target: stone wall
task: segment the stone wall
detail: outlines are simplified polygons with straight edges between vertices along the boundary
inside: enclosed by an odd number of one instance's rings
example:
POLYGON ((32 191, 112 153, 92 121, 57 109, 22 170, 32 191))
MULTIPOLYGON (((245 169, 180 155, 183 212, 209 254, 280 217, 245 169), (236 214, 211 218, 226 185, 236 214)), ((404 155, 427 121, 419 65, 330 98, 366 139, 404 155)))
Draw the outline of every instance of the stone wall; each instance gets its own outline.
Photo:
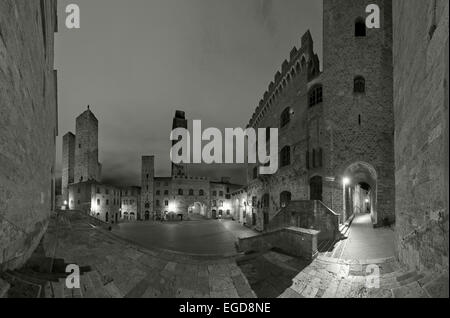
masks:
POLYGON ((62 166, 62 183, 61 181, 62 192, 61 190, 63 203, 68 200, 68 185, 74 183, 75 156, 75 135, 70 132, 63 136, 63 143, 62 166))
POLYGON ((292 227, 289 227, 259 235, 243 238, 239 238, 238 246, 240 251, 247 252, 263 252, 275 248, 281 249, 282 251, 291 255, 303 258, 307 260, 313 260, 318 254, 317 246, 318 240, 318 231, 292 227))
POLYGON ((301 46, 298 50, 295 46, 290 54, 289 59, 283 62, 280 70, 275 76, 254 114, 249 125, 254 128, 279 128, 279 152, 286 146, 290 147, 290 164, 282 167, 280 163, 278 173, 271 175, 254 175, 254 169, 258 166, 253 164, 248 165, 247 174, 249 199, 256 202, 247 210, 247 224, 260 231, 264 230, 264 213, 268 214, 269 220, 275 216, 281 207, 279 195, 283 192, 290 192, 292 200, 304 200, 309 198, 309 178, 313 171, 308 171, 305 158, 308 148, 308 134, 310 123, 308 100, 308 82, 313 74, 318 75, 320 68, 318 58, 314 51, 314 44, 309 30, 301 38, 301 46), (281 128, 281 114, 288 109, 290 121, 281 128), (261 207, 262 197, 268 193, 270 197, 268 207, 261 207), (252 200, 253 196, 257 200, 252 200))
MULTIPOLYGON (((394 153, 393 136, 394 132, 392 66, 392 0, 324 0, 323 31, 324 35, 323 72, 321 81, 323 85, 324 113, 322 144, 325 167, 323 177, 327 179, 324 185, 324 203, 339 214, 344 211, 342 181, 352 164, 361 164, 367 167, 366 174, 371 170, 376 171, 376 181, 374 197, 378 207, 373 214, 374 223, 381 225, 386 221, 392 224, 395 220, 394 205, 395 192, 394 169, 394 153), (368 4, 377 4, 381 11, 381 29, 367 29, 365 37, 355 37, 355 23, 359 17, 364 21, 367 15, 365 9, 368 4), (354 79, 358 76, 365 77, 365 93, 354 93, 354 79)), ((371 182, 353 174, 348 175, 352 183, 348 187, 354 187, 356 182, 371 182)))
POLYGON ((394 73, 396 169, 396 246, 400 261, 412 268, 430 270, 448 269, 449 246, 448 199, 448 89, 449 47, 448 43, 449 19, 449 2, 445 0, 396 0, 393 7, 394 25, 394 73))
POLYGON ((54 33, 57 29, 56 8, 56 0, 1 0, 0 5, 0 270, 17 268, 25 262, 38 244, 47 226, 49 217, 54 205, 54 181, 55 149, 57 130, 57 111, 56 72, 53 68, 54 54, 54 33))
POLYGON ((339 215, 333 212, 320 201, 291 201, 288 205, 279 212, 272 220, 267 228, 267 231, 272 231, 287 227, 296 227, 308 229, 313 229, 319 232, 318 237, 319 241, 326 240, 335 240, 339 234, 339 215))

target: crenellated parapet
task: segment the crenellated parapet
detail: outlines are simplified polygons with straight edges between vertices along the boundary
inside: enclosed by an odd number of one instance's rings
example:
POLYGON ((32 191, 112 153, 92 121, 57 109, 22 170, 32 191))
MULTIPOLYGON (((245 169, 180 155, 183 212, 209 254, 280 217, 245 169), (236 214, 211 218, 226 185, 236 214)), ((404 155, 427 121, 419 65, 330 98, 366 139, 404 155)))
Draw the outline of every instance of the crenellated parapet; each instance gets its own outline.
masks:
POLYGON ((255 127, 270 109, 272 105, 276 103, 279 97, 283 92, 292 82, 294 78, 300 75, 307 76, 308 80, 313 78, 320 73, 320 62, 317 54, 314 53, 314 45, 310 31, 309 30, 301 37, 301 46, 300 50, 295 47, 290 51, 289 60, 284 60, 281 66, 281 70, 277 71, 274 77, 274 80, 270 82, 268 89, 264 94, 262 99, 256 109, 247 127, 255 127))

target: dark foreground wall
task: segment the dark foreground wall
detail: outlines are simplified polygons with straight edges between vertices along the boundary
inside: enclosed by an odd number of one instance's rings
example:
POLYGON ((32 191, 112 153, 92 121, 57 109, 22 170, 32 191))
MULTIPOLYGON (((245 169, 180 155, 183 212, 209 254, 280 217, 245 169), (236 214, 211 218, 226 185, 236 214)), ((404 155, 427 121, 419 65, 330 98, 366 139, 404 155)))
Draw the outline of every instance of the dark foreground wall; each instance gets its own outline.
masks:
POLYGON ((426 270, 448 270, 448 251, 449 247, 448 220, 448 68, 448 38, 449 0, 395 0, 393 4, 394 38, 394 78, 396 173, 396 245, 400 261, 414 268, 426 270))
POLYGON ((56 20, 56 0, 0 0, 0 270, 18 267, 24 263, 37 245, 47 226, 50 213, 54 208, 54 183, 55 141, 57 133, 57 116, 56 73, 53 69, 54 35, 56 20))

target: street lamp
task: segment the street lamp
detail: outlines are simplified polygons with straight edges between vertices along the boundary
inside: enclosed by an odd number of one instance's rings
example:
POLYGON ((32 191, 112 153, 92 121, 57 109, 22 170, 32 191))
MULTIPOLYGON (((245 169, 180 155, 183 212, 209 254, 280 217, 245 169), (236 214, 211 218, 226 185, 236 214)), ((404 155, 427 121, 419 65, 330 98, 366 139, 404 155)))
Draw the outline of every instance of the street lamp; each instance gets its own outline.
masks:
POLYGON ((349 185, 351 181, 350 178, 346 177, 345 176, 342 180, 343 185, 345 186, 349 185))

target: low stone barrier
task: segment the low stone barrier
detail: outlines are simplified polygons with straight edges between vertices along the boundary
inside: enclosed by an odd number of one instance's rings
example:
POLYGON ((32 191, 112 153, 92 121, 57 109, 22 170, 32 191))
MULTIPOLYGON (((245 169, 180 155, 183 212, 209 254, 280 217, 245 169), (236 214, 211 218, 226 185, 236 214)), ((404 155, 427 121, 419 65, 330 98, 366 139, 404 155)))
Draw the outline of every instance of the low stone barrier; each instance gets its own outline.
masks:
POLYGON ((261 252, 269 250, 273 248, 277 248, 291 255, 299 257, 308 260, 312 260, 316 258, 318 254, 317 246, 319 231, 294 227, 289 227, 262 234, 244 238, 239 238, 238 245, 239 251, 244 252, 261 252))

